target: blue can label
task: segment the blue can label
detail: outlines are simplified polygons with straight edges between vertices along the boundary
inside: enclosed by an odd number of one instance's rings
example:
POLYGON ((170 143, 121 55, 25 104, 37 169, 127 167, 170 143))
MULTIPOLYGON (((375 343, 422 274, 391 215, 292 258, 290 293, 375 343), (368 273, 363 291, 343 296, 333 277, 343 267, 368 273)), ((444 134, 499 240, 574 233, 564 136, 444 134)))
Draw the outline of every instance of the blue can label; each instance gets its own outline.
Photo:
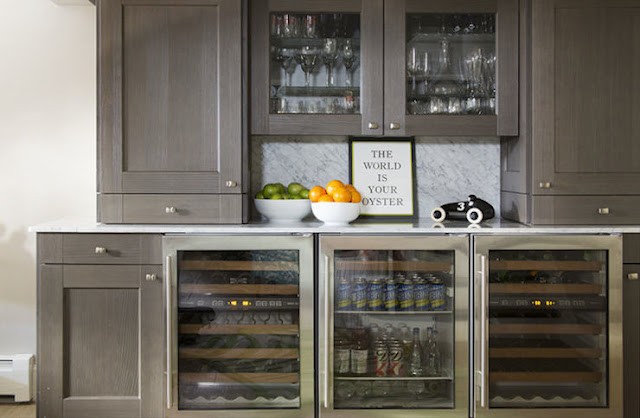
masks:
POLYGON ((362 311, 366 310, 367 304, 367 287, 366 282, 362 281, 356 281, 353 286, 351 297, 351 309, 353 310, 362 311))
POLYGON ((351 288, 350 283, 346 280, 340 280, 336 292, 336 310, 349 310, 351 307, 351 288))
POLYGON ((380 311, 384 309, 383 298, 383 288, 381 282, 378 280, 374 280, 369 284, 367 298, 368 310, 373 311, 380 311))
POLYGON ((387 311, 393 311, 397 310, 397 306, 398 304, 397 300, 396 285, 395 281, 391 280, 384 283, 383 296, 384 309, 387 311))
POLYGON ((429 310, 430 304, 429 286, 425 280, 419 280, 414 283, 414 301, 415 309, 420 311, 429 310))
POLYGON ((414 305, 413 284, 410 280, 406 280, 398 284, 398 294, 399 310, 404 311, 410 311, 414 309, 414 305))
POLYGON ((436 283, 431 284, 429 293, 430 305, 431 310, 446 310, 445 295, 445 287, 443 283, 436 283))

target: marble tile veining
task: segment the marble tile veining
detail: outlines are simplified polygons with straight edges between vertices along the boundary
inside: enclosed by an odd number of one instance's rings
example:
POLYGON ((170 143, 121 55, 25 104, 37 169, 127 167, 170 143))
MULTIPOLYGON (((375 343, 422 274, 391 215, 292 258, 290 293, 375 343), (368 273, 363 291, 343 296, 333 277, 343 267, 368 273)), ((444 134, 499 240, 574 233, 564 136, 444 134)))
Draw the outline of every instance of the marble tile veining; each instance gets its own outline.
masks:
MULTIPOLYGON (((420 217, 428 217, 433 208, 442 204, 464 199, 469 194, 475 194, 493 204, 499 217, 500 195, 500 143, 498 138, 431 138, 421 137, 415 139, 418 209, 420 217)), ((286 185, 293 181, 297 181, 308 187, 315 185, 324 185, 333 178, 348 181, 349 148, 347 136, 331 137, 319 136, 291 137, 255 136, 251 139, 251 192, 252 196, 266 183, 280 182, 286 185)), ((259 216, 252 207, 252 219, 259 219, 259 216)))

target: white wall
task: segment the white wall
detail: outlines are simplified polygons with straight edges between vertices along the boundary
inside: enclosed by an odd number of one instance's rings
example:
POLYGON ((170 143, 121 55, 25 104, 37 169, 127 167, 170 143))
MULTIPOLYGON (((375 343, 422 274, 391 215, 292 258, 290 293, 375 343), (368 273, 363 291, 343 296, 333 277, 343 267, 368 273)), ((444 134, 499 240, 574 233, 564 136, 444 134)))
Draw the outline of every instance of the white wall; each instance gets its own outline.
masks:
POLYGON ((36 352, 36 255, 35 234, 27 232, 27 226, 65 217, 95 218, 96 168, 96 39, 95 7, 87 2, 88 6, 58 6, 50 0, 0 0, 0 353, 36 352))

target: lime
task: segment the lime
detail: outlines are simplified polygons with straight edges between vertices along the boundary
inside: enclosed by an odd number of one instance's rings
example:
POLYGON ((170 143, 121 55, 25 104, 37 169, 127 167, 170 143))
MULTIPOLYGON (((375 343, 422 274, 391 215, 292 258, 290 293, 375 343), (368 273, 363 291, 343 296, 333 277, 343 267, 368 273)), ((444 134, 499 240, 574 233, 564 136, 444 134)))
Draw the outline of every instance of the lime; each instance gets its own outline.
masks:
POLYGON ((286 192, 283 196, 283 199, 288 200, 292 199, 292 195, 291 195, 287 193, 286 192))
POLYGON ((265 197, 263 193, 262 192, 258 192, 255 196, 256 199, 265 199, 265 197))
POLYGON ((295 182, 288 184, 288 193, 292 195, 299 195, 300 191, 305 188, 299 183, 295 182))
POLYGON ((309 190, 305 188, 303 188, 298 194, 299 197, 300 195, 300 198, 307 199, 309 198, 309 190))
POLYGON ((292 199, 305 199, 299 195, 293 195, 292 199))
POLYGON ((271 198, 274 194, 279 193, 279 188, 274 184, 269 184, 265 185, 262 191, 263 195, 267 198, 271 198))
POLYGON ((274 193, 276 194, 271 195, 270 199, 273 200, 281 200, 283 199, 283 195, 279 193, 274 193))
POLYGON ((283 184, 281 183, 274 183, 275 186, 278 187, 279 193, 282 194, 286 193, 286 190, 283 184))

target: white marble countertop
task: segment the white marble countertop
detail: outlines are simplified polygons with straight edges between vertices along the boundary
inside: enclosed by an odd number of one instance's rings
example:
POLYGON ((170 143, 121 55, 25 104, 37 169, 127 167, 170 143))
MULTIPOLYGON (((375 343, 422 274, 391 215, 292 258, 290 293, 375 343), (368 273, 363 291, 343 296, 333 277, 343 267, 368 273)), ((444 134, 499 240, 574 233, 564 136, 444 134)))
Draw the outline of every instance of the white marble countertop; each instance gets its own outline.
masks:
POLYGON ((284 234, 297 233, 301 234, 314 233, 349 234, 359 235, 364 234, 431 234, 435 235, 450 234, 495 234, 508 235, 531 234, 597 234, 640 233, 640 225, 560 226, 529 226, 510 221, 495 219, 483 222, 478 226, 459 221, 447 221, 438 224, 429 219, 421 219, 413 223, 390 223, 357 221, 346 226, 328 226, 316 221, 306 221, 294 223, 275 223, 269 222, 234 225, 162 225, 140 224, 101 224, 90 220, 62 219, 29 227, 29 232, 46 233, 150 233, 177 234, 284 234))

